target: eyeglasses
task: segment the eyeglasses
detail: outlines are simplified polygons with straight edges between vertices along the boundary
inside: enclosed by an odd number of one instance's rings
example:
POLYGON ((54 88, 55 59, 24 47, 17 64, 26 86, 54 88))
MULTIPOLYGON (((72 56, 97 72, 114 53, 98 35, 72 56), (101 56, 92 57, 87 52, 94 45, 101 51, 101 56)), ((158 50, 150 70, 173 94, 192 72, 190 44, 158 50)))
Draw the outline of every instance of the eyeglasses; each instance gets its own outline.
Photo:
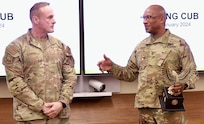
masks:
POLYGON ((140 17, 144 19, 145 20, 149 20, 157 17, 159 16, 154 16, 148 15, 146 16, 145 16, 140 17))

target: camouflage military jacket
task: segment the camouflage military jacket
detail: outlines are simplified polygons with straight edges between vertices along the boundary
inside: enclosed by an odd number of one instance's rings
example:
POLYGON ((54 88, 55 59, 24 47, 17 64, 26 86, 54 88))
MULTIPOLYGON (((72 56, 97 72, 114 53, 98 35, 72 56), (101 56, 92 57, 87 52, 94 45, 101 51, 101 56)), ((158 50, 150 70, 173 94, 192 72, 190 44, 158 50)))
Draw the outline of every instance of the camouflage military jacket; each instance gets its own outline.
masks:
POLYGON ((76 83, 76 76, 74 68, 74 60, 69 47, 64 45, 61 41, 49 35, 48 36, 48 40, 44 47, 42 47, 38 40, 33 38, 30 33, 30 31, 27 33, 21 36, 11 43, 6 47, 5 54, 3 58, 3 63, 5 66, 7 76, 7 80, 8 88, 14 98, 14 116, 17 121, 21 121, 41 119, 48 118, 41 112, 44 102, 55 102, 60 101, 66 103, 67 107, 63 109, 59 116, 61 118, 68 118, 70 114, 70 109, 69 104, 72 100, 74 87, 76 83))
POLYGON ((195 82, 198 78, 196 70, 196 65, 191 51, 188 45, 185 40, 173 34, 172 35, 168 29, 165 34, 159 38, 155 40, 151 36, 146 38, 139 44, 136 47, 129 59, 128 63, 126 67, 122 67, 114 63, 113 67, 110 71, 115 77, 121 80, 130 81, 134 81, 138 76, 138 89, 136 93, 135 102, 135 107, 142 108, 161 108, 158 96, 162 94, 163 87, 167 87, 175 83, 165 78, 164 65, 168 65, 168 68, 175 71, 179 74, 179 78, 181 83, 188 83, 189 88, 195 88, 195 82))

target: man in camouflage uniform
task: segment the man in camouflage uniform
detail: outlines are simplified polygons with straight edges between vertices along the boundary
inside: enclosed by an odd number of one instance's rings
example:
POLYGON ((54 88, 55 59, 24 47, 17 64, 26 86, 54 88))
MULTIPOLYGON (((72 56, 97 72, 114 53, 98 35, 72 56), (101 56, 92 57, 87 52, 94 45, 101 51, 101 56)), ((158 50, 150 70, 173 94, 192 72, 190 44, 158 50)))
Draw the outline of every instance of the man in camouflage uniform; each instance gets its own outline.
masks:
POLYGON ((182 93, 184 89, 195 88, 195 83, 198 78, 195 62, 190 48, 184 39, 171 33, 168 29, 165 28, 166 17, 166 13, 163 7, 159 5, 150 5, 145 11, 143 17, 143 22, 147 33, 150 33, 150 36, 146 38, 140 43, 138 44, 130 57, 126 67, 122 67, 111 61, 111 59, 104 55, 104 60, 98 62, 98 65, 102 72, 107 71, 117 78, 121 80, 129 81, 133 81, 138 77, 138 90, 136 94, 135 101, 135 107, 138 108, 139 116, 139 124, 183 124, 187 123, 187 119, 183 116, 183 112, 174 112, 162 111, 159 99, 159 95, 162 95, 162 91, 164 87, 173 86, 172 90, 174 95, 177 95, 182 93), (180 82, 175 84, 169 80, 165 79, 165 70, 170 70, 175 71, 178 75, 180 82))
POLYGON ((47 34, 54 32, 54 24, 56 23, 54 17, 54 13, 52 9, 49 5, 49 3, 44 2, 40 2, 35 4, 30 10, 30 18, 32 23, 32 27, 27 33, 22 35, 12 42, 6 47, 5 54, 3 58, 3 63, 5 66, 7 77, 7 82, 9 90, 13 96, 14 100, 14 117, 18 124, 69 124, 70 110, 69 104, 71 103, 73 96, 74 88, 76 84, 76 79, 77 79, 74 67, 74 59, 71 52, 70 48, 57 39, 47 34))

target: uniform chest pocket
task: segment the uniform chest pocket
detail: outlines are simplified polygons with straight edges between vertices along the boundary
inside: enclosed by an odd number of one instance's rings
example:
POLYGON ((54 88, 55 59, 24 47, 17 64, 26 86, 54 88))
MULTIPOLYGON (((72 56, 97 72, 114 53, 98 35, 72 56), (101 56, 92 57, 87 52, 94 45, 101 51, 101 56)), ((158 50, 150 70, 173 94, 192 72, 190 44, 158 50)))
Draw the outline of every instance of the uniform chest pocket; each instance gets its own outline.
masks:
POLYGON ((169 56, 170 52, 171 51, 165 51, 149 50, 139 50, 136 52, 136 56, 137 64, 140 66, 144 66, 151 65, 149 66, 153 65, 162 66, 162 64, 167 60, 165 59, 169 56))

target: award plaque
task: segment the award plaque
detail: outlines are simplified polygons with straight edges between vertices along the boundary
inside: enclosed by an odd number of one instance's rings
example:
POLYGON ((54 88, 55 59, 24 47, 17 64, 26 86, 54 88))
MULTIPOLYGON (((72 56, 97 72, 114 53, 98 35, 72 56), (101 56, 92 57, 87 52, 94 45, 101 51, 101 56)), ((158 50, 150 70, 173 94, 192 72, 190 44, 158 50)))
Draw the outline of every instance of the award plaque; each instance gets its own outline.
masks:
POLYGON ((193 82, 197 80, 198 78, 196 70, 191 68, 194 68, 195 66, 193 63, 189 65, 189 67, 184 69, 180 72, 173 70, 172 66, 168 65, 168 63, 164 62, 161 69, 162 69, 163 79, 164 77, 163 81, 165 82, 162 89, 161 94, 159 97, 160 102, 162 110, 165 111, 185 111, 184 105, 183 104, 184 102, 183 89, 180 89, 176 88, 177 92, 176 93, 174 87, 175 85, 176 84, 183 84, 185 85, 184 90, 186 87, 186 82, 193 82))
POLYGON ((182 82, 183 82, 179 77, 179 75, 175 72, 177 71, 171 70, 169 69, 167 65, 166 64, 163 68, 163 71, 164 79, 169 82, 172 82, 172 85, 168 87, 164 87, 162 93, 163 94, 159 96, 159 98, 162 110, 165 111, 185 111, 183 103, 184 102, 184 98, 182 92, 180 94, 176 95, 174 95, 174 91, 172 91, 172 87, 174 87, 174 84, 178 84, 182 82))
POLYGON ((170 95, 172 94, 168 93, 168 88, 170 87, 164 87, 163 90, 163 95, 159 96, 161 106, 163 111, 185 111, 184 104, 183 106, 184 98, 182 93, 176 96, 174 95, 170 95))

